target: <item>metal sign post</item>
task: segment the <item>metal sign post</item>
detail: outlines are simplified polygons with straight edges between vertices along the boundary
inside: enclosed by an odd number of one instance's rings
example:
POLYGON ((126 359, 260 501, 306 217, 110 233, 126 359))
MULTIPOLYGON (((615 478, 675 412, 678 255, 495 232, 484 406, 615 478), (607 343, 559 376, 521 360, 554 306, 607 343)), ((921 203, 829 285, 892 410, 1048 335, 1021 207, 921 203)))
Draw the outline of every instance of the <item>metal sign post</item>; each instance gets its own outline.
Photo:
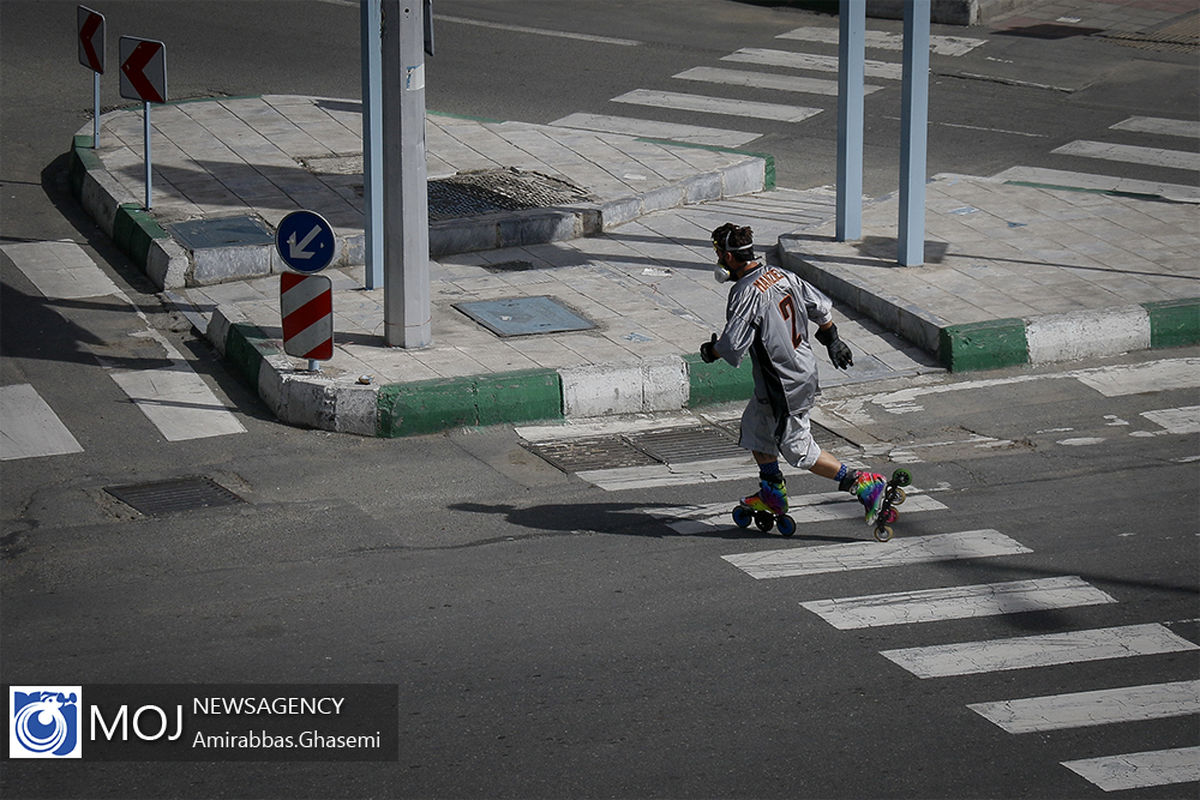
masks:
POLYGON ((165 45, 160 41, 121 36, 119 43, 121 64, 120 73, 120 96, 143 101, 144 122, 145 188, 145 210, 151 210, 151 182, 152 176, 150 106, 151 102, 166 103, 167 89, 165 58, 165 45))
POLYGON ((93 150, 99 147, 100 115, 100 76, 105 70, 105 16, 80 4, 77 8, 78 57, 79 63, 93 71, 93 150))
POLYGON ((361 0, 360 10, 362 77, 364 189, 364 224, 365 288, 369 290, 383 286, 383 158, 381 56, 381 0, 361 0))
POLYGON ((839 13, 838 64, 838 130, 835 241, 853 241, 861 238, 862 222, 865 37, 865 3, 850 0, 840 0, 839 13))
POLYGON ((426 123, 424 46, 425 42, 425 3, 382 0, 382 100, 384 235, 384 329, 386 345, 420 349, 432 343, 429 261, 428 201, 425 136, 426 123))
POLYGON ((898 261, 901 266, 921 266, 924 262, 928 103, 931 0, 911 0, 905 5, 903 29, 901 180, 898 243, 898 261))

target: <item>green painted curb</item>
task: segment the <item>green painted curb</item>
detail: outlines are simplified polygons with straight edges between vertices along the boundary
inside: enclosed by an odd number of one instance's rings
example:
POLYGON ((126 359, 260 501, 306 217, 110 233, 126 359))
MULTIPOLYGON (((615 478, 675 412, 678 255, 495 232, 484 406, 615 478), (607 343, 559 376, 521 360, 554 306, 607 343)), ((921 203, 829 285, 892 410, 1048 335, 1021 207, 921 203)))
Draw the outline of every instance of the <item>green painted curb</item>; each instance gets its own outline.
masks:
POLYGON ((92 148, 92 137, 88 135, 74 135, 72 143, 68 172, 70 186, 73 197, 78 201, 82 201, 82 185, 87 173, 90 169, 99 169, 102 165, 100 160, 92 148))
POLYGON ((1020 319, 1000 319, 982 322, 948 326, 940 330, 938 356, 941 363, 953 372, 991 369, 1028 363, 1029 357, 1024 321, 1020 319))
POLYGON ((495 375, 433 380, 381 386, 377 401, 377 436, 394 437, 438 432, 456 427, 562 418, 561 379, 555 370, 512 371, 495 375))
POLYGON ((134 262, 143 268, 146 264, 148 251, 153 240, 166 238, 170 235, 155 221, 151 214, 133 202, 120 205, 115 216, 113 226, 113 240, 122 251, 129 255, 134 262))
POLYGON ((1142 303, 1149 316, 1151 331, 1151 348, 1175 347, 1200 343, 1200 299, 1187 299, 1142 303))
POLYGON ((475 389, 479 425, 486 425, 558 418, 562 417, 562 394, 561 379, 557 371, 547 369, 511 372, 477 378, 475 389))
POLYGON ((687 406, 692 408, 703 405, 714 404, 747 399, 753 394, 753 373, 747 364, 745 368, 734 368, 722 360, 709 364, 704 363, 698 354, 688 354, 683 357, 687 365, 689 378, 689 392, 687 406))
POLYGON ((250 323, 231 323, 227 332, 225 344, 225 358, 250 387, 257 391, 259 383, 259 373, 262 362, 265 356, 278 354, 279 351, 262 330, 250 323))

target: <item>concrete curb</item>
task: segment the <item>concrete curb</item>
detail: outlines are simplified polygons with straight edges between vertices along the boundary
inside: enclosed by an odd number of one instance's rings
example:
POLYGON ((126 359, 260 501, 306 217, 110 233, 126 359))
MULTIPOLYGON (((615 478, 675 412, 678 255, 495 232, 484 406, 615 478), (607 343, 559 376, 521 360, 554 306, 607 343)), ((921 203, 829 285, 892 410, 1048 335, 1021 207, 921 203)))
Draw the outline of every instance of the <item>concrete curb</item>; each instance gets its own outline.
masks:
MULTIPOLYGON (((598 202, 434 222, 430 226, 430 257, 575 239, 602 232, 652 212, 760 191, 773 185, 774 163, 769 155, 715 147, 702 148, 744 154, 746 160, 719 170, 694 175, 647 193, 598 202)), ((69 173, 72 192, 77 201, 159 289, 171 289, 265 276, 286 271, 273 246, 260 245, 188 251, 171 237, 124 187, 111 178, 92 148, 92 136, 78 133, 73 139, 70 152, 69 173)), ((362 265, 365 260, 364 233, 335 234, 334 266, 362 265)))
POLYGON ((672 411, 748 398, 753 388, 750 369, 734 369, 723 363, 704 364, 698 355, 654 357, 634 363, 586 365, 555 370, 540 369, 382 385, 360 385, 345 378, 330 378, 297 369, 292 359, 283 353, 281 344, 229 307, 216 307, 204 330, 207 338, 231 368, 260 398, 279 420, 296 426, 385 438, 432 433, 465 426, 522 423, 619 414, 672 411))
POLYGON ((69 180, 73 196, 121 250, 127 254, 160 289, 181 288, 186 283, 191 263, 188 253, 120 186, 103 168, 92 148, 92 136, 76 135, 73 139, 70 155, 69 180))
POLYGON ((837 276, 808 261, 798 245, 784 236, 779 243, 781 263, 836 300, 844 302, 935 355, 944 366, 954 372, 991 369, 1024 364, 1038 364, 1120 354, 1126 352, 1200 343, 1200 297, 1023 318, 997 319, 955 325, 923 309, 890 296, 874 293, 851 276, 837 276))

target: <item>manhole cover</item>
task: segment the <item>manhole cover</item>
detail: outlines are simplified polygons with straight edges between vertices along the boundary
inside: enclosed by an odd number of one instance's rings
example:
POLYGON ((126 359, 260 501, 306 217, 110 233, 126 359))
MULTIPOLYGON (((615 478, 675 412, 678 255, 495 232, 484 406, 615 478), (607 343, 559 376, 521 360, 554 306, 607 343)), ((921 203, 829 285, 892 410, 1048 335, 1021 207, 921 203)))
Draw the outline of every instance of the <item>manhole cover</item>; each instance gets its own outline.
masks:
POLYGON ((274 233, 256 218, 248 216, 235 216, 221 218, 197 220, 169 224, 167 228, 175 237, 190 250, 195 250, 220 247, 258 245, 269 245, 275 242, 274 233))
POLYGON ((532 296, 468 302, 452 304, 454 307, 499 336, 504 337, 591 329, 595 327, 593 323, 547 296, 532 296))
POLYGON ((206 477, 196 476, 169 480, 111 487, 106 487, 105 491, 143 514, 152 515, 234 504, 244 502, 242 498, 206 477))
POLYGON ((641 466, 658 463, 655 459, 616 436, 605 436, 537 443, 525 443, 525 448, 567 473, 591 470, 641 466))
POLYGON ((671 464, 725 458, 748 457, 748 452, 737 445, 736 441, 721 429, 706 426, 702 427, 672 428, 628 435, 628 439, 633 445, 659 460, 671 464))

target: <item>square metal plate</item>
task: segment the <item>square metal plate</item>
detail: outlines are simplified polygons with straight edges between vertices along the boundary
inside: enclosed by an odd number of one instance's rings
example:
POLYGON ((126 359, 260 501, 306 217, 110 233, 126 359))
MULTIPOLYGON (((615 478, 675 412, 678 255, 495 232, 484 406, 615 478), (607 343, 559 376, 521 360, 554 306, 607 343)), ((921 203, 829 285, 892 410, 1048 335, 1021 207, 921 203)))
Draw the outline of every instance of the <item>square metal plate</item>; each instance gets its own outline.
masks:
POLYGON ((453 304, 456 308, 497 335, 503 337, 593 329, 595 324, 547 296, 532 296, 468 302, 453 304))
POLYGON ((275 238, 274 233, 255 217, 242 215, 220 218, 196 220, 174 223, 166 225, 170 232, 186 247, 191 250, 224 247, 274 244, 275 238))

